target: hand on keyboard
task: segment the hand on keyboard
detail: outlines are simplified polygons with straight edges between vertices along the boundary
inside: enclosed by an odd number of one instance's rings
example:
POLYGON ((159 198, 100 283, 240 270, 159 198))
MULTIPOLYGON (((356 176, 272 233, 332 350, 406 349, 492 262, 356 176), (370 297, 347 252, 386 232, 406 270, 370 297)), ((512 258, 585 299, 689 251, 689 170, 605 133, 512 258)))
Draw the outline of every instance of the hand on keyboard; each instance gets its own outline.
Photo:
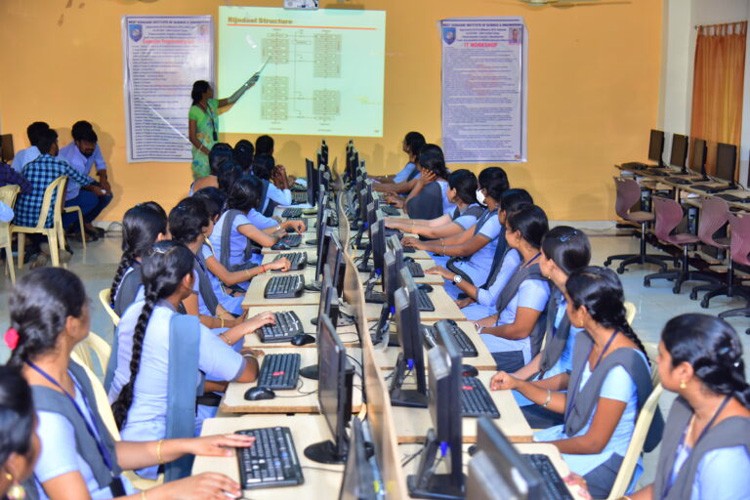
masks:
POLYGON ((269 263, 264 264, 268 270, 272 270, 285 272, 290 270, 291 266, 291 262, 285 257, 281 257, 269 263))
POLYGON ((302 232, 306 231, 305 223, 301 220, 288 220, 282 224, 283 229, 291 228, 296 232, 301 234, 302 232))
POLYGON ((452 279, 454 273, 450 273, 448 270, 441 266, 434 266, 424 270, 425 274, 439 275, 445 279, 452 279))
POLYGON ((408 247, 413 248, 420 249, 420 242, 417 238, 411 237, 405 237, 401 239, 401 243, 403 247, 408 247))
POLYGON ((222 434, 188 439, 190 447, 189 453, 198 456, 235 456, 234 448, 248 448, 254 445, 255 439, 252 437, 239 434, 222 434))
POLYGON ((276 323, 274 313, 267 311, 247 319, 244 324, 248 328, 245 334, 253 332, 257 330, 266 325, 272 325, 276 323))
POLYGON ((490 389, 494 391, 501 390, 511 390, 516 388, 517 386, 518 379, 507 373, 503 371, 498 371, 492 378, 490 382, 490 389))

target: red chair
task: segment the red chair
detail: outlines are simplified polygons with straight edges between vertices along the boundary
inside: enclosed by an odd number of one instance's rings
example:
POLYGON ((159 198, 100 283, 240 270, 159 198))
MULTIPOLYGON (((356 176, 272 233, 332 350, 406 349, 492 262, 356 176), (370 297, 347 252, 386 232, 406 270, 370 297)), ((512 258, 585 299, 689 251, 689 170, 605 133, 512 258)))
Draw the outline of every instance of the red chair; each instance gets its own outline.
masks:
POLYGON ((656 220, 655 225, 655 235, 660 242, 676 246, 682 250, 682 262, 679 268, 652 274, 645 276, 643 282, 644 286, 649 287, 652 279, 663 279, 674 280, 673 293, 680 293, 682 283, 686 281, 700 280, 717 281, 714 277, 710 277, 701 273, 689 270, 689 247, 700 241, 699 237, 691 233, 672 233, 682 220, 684 215, 682 207, 678 202, 672 199, 663 197, 654 197, 653 201, 656 220))
MULTIPOLYGON (((750 302, 750 288, 740 285, 734 284, 734 263, 750 266, 750 216, 740 216, 730 212, 728 216, 731 231, 729 264, 727 282, 725 286, 708 292, 703 298, 701 302, 702 307, 707 308, 709 304, 709 300, 714 297, 724 295, 730 297, 739 296, 750 302)), ((750 314, 750 307, 747 306, 743 308, 733 309, 719 314, 719 317, 741 316, 746 316, 750 314)))
MULTIPOLYGON (((698 236, 703 244, 715 248, 723 253, 729 249, 730 245, 730 239, 725 237, 719 238, 714 235, 728 224, 729 208, 728 204, 725 200, 715 197, 706 197, 701 201, 700 214, 700 221, 698 229, 698 236)), ((717 278, 715 283, 697 286, 692 289, 690 293, 690 300, 697 300, 698 292, 718 290, 722 288, 722 284, 717 278)), ((729 273, 727 273, 727 279, 733 279, 729 273)))
POLYGON ((616 193, 616 199, 615 210, 618 216, 627 221, 641 225, 640 238, 640 254, 624 254, 609 256, 604 262, 604 266, 609 266, 613 260, 622 260, 616 271, 621 274, 629 264, 638 264, 643 265, 649 263, 660 266, 662 273, 668 269, 665 260, 677 261, 670 255, 656 255, 646 254, 646 237, 648 224, 654 220, 654 214, 642 211, 631 211, 632 207, 639 201, 641 192, 640 185, 634 180, 619 177, 615 177, 616 193))

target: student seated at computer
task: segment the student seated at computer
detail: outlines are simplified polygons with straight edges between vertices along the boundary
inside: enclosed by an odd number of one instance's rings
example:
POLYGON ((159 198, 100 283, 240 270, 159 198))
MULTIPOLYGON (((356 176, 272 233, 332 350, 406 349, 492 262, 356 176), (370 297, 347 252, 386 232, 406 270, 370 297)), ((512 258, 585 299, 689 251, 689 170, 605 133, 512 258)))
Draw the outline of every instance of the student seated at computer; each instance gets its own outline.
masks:
POLYGON ((240 139, 235 145, 233 149, 233 160, 240 165, 243 170, 243 173, 247 174, 251 174, 255 153, 254 145, 248 139, 240 139))
MULTIPOLYGON (((495 167, 489 167, 480 173, 480 191, 484 196, 486 209, 473 226, 456 235, 429 241, 421 241, 412 237, 402 238, 402 246, 424 250, 450 259, 439 258, 435 259, 438 264, 443 264, 454 273, 460 275, 462 280, 466 280, 477 286, 481 286, 486 282, 502 232, 502 227, 498 219, 498 200, 507 187, 507 177, 502 169, 495 167)), ((460 291, 452 282, 446 285, 446 291, 454 299, 458 298, 460 291)))
POLYGON ((633 494, 632 500, 661 499, 746 498, 750 490, 750 415, 750 387, 746 380, 742 343, 734 329, 726 322, 716 317, 702 314, 683 314, 670 320, 664 328, 659 346, 658 369, 663 387, 677 394, 666 422, 654 483, 633 494))
POLYGON ((467 297, 456 300, 456 304, 460 307, 466 318, 472 321, 476 321, 495 314, 497 301, 500 293, 521 263, 521 257, 517 250, 508 247, 505 238, 505 225, 507 213, 517 211, 521 206, 533 204, 533 199, 525 189, 511 189, 503 192, 500 198, 498 216, 501 227, 501 233, 498 237, 496 250, 491 265, 488 269, 489 275, 484 285, 478 287, 442 266, 436 266, 426 269, 424 273, 440 275, 467 297))
POLYGON ((548 231, 548 221, 545 212, 537 205, 524 205, 518 210, 507 215, 505 235, 508 246, 518 251, 522 262, 500 293, 496 305, 496 313, 475 323, 482 339, 495 360, 499 369, 512 372, 519 369, 530 361, 539 351, 546 324, 546 310, 550 292, 548 282, 539 269, 540 248, 543 235, 548 231))
POLYGON ((448 198, 448 183, 447 179, 450 172, 446 167, 443 152, 439 146, 432 144, 427 144, 420 150, 418 166, 421 175, 405 199, 392 195, 387 198, 388 202, 398 207, 403 208, 410 218, 419 219, 433 219, 445 214, 450 215, 456 207, 448 198))
POLYGON ((393 176, 385 175, 387 176, 372 177, 379 182, 373 185, 373 190, 377 192, 385 192, 401 194, 408 193, 414 187, 415 181, 419 178, 420 174, 416 164, 419 152, 426 143, 426 138, 420 133, 415 131, 411 131, 406 134, 401 147, 408 156, 408 160, 406 164, 398 173, 393 176))
MULTIPOLYGON (((249 269, 232 272, 222 265, 215 256, 211 246, 206 238, 197 256, 203 263, 212 288, 222 307, 234 316, 240 316, 243 312, 242 303, 245 293, 232 287, 241 283, 245 283, 257 275, 274 270, 285 272, 289 270, 291 264, 287 258, 283 257, 266 264, 249 269)), ((211 221, 214 225, 221 215, 220 207, 225 203, 225 198, 222 192, 217 188, 206 188, 193 195, 194 198, 201 199, 204 203, 211 221)))
MULTIPOLYGON (((559 449, 572 472, 583 476, 593 498, 606 498, 609 494, 633 434, 638 412, 652 390, 649 363, 642 344, 626 320, 622 286, 614 271, 599 267, 589 267, 572 273, 565 284, 568 296, 567 313, 572 325, 586 330, 577 335, 571 373, 562 373, 543 382, 557 382, 561 388, 567 388, 567 393, 538 386, 540 382, 519 379, 504 372, 496 373, 491 382, 492 390, 515 389, 534 402, 550 410, 564 415, 564 424, 539 431, 534 436, 535 441, 551 442, 559 449)), ((639 458, 632 484, 636 484, 642 470, 642 464, 639 458)))
MULTIPOLYGON (((583 330, 572 324, 567 316, 567 300, 565 294, 565 288, 568 278, 571 274, 588 266, 591 258, 591 249, 588 237, 580 230, 567 226, 557 226, 546 233, 542 241, 541 254, 539 261, 540 270, 554 285, 547 308, 546 341, 542 350, 525 366, 511 375, 519 379, 539 381, 538 387, 560 390, 559 382, 548 382, 555 375, 572 371, 572 358, 576 336, 583 330)), ((535 429, 542 429, 563 423, 562 415, 534 403, 518 393, 514 394, 530 426, 535 429)))
POLYGON ((140 274, 140 268, 142 259, 151 248, 154 243, 168 238, 167 215, 163 208, 156 202, 145 202, 130 208, 124 215, 122 225, 122 256, 110 288, 110 303, 117 315, 121 317, 126 308, 134 302, 142 285, 140 274))
POLYGON ((263 187, 264 193, 259 211, 267 216, 271 216, 276 206, 284 206, 292 204, 292 196, 289 181, 284 170, 276 166, 273 157, 267 154, 259 154, 255 156, 253 163, 253 174, 263 181, 263 187))
POLYGON ((261 200, 262 183, 256 176, 244 176, 234 182, 227 200, 227 209, 217 221, 216 226, 209 239, 213 247, 215 256, 231 271, 237 271, 254 267, 262 261, 259 251, 259 247, 271 247, 286 235, 288 227, 301 234, 305 229, 304 222, 297 220, 285 221, 273 227, 262 230, 253 225, 246 215, 251 209, 259 207, 261 200))
POLYGON ((217 143, 212 146, 208 156, 210 174, 193 181, 190 187, 189 194, 190 195, 197 191, 206 187, 218 187, 218 174, 223 163, 233 158, 233 149, 228 143, 217 143))
POLYGON ((477 201, 477 177, 467 169, 461 169, 451 173, 448 177, 448 199, 457 206, 451 215, 444 214, 437 218, 428 220, 418 219, 406 219, 398 217, 386 217, 385 222, 386 227, 421 236, 430 239, 451 236, 474 226, 477 220, 485 210, 477 201))
MULTIPOLYGON (((33 422, 16 430, 16 437, 25 429, 39 436, 34 450, 39 453, 32 480, 25 483, 27 497, 51 499, 137 497, 138 492, 122 474, 122 470, 165 465, 185 455, 231 456, 235 452, 230 448, 251 446, 253 442, 241 436, 222 435, 198 438, 169 439, 161 440, 144 435, 136 442, 127 440, 115 441, 105 427, 88 376, 82 367, 71 360, 71 354, 76 344, 89 336, 90 322, 89 302, 83 283, 75 274, 63 268, 54 267, 34 270, 20 277, 10 296, 9 305, 11 327, 5 335, 5 341, 11 351, 9 365, 20 370, 31 387, 37 416, 28 416, 33 422)), ((209 473, 167 483, 149 490, 148 496, 155 498, 208 498, 220 490, 236 497, 241 494, 239 484, 222 474, 209 473)), ((161 375, 150 380, 139 377, 138 385, 153 385, 166 384, 166 378, 161 375)), ((225 346, 227 361, 237 366, 248 366, 246 361, 234 362, 232 356, 239 356, 225 346)), ((208 334, 211 341, 222 342, 208 334)), ((17 469, 15 479, 22 480, 17 469)), ((159 422, 155 420, 151 424, 158 427, 159 422)))

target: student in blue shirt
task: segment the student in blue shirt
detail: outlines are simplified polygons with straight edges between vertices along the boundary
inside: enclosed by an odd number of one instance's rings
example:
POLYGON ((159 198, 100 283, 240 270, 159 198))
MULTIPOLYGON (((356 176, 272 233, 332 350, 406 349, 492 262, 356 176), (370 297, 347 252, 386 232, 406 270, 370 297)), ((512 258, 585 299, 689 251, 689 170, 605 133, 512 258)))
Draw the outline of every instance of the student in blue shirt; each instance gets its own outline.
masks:
POLYGON ((234 156, 233 148, 227 143, 218 142, 212 146, 208 156, 208 162, 210 170, 210 174, 194 180, 191 185, 188 194, 191 195, 198 191, 207 187, 218 187, 218 181, 219 173, 223 164, 229 160, 233 160, 234 156))
MULTIPOLYGON (((237 436, 227 435, 179 439, 161 439, 152 435, 141 435, 138 442, 129 440, 115 441, 103 423, 87 373, 70 358, 77 343, 89 336, 90 322, 89 302, 82 282, 75 274, 63 268, 34 269, 20 278, 10 295, 9 304, 11 328, 5 335, 11 349, 10 365, 19 369, 32 388, 38 418, 37 431, 41 445, 41 453, 34 469, 35 497, 58 500, 74 498, 107 498, 139 494, 123 475, 121 471, 168 463, 186 454, 217 456, 232 456, 235 452, 230 448, 251 446, 253 440, 237 436), (94 450, 81 450, 76 446, 79 439, 93 441, 94 450), (102 485, 102 473, 107 482, 102 485)), ((241 494, 239 484, 219 472, 190 477, 158 486, 149 491, 154 498, 217 498, 225 492, 235 497, 241 494)), ((166 383, 160 379, 147 379, 146 385, 166 383)), ((237 353, 227 348, 227 361, 237 353)), ((248 375, 242 370, 242 377, 251 378, 252 372, 247 367, 248 375)), ((223 344, 209 333, 209 338, 223 344)))
POLYGON ((479 216, 483 213, 484 209, 477 201, 476 195, 477 187, 477 177, 467 169, 461 169, 451 173, 448 177, 448 198, 457 207, 452 214, 444 214, 437 218, 428 220, 418 219, 406 219, 398 217, 386 217, 385 222, 386 227, 400 230, 404 232, 414 234, 429 239, 451 236, 474 226, 479 216))
POLYGON ((41 153, 37 147, 40 136, 41 133, 51 128, 46 122, 37 121, 30 124, 27 128, 27 135, 30 145, 28 148, 22 149, 16 152, 11 165, 14 170, 18 172, 22 172, 24 166, 41 155, 41 153))
POLYGON ((426 143, 426 138, 420 133, 415 131, 411 131, 406 134, 402 144, 402 149, 408 156, 408 160, 406 164, 398 173, 393 176, 382 176, 372 178, 378 182, 373 185, 373 190, 377 192, 386 192, 402 194, 408 193, 414 186, 415 180, 419 178, 420 173, 416 163, 420 150, 426 143))
MULTIPOLYGON (((584 477, 593 498, 606 498, 609 494, 632 436, 639 410, 652 388, 649 362, 641 342, 625 319, 624 299, 622 286, 616 274, 607 268, 589 267, 573 272, 565 285, 568 296, 567 313, 572 325, 586 330, 577 336, 572 373, 562 373, 550 379, 549 384, 556 380, 567 392, 556 391, 539 386, 540 382, 519 379, 504 372, 496 373, 491 382, 491 390, 515 389, 534 402, 554 412, 564 414, 564 424, 537 432, 534 437, 535 441, 551 442, 558 448, 572 472, 584 477), (613 364, 607 359, 611 356, 622 359, 625 364, 613 364), (586 389, 590 380, 593 389, 586 389), (598 394, 589 394, 598 388, 598 394), (602 386, 595 383, 603 380, 602 386)), ((639 458, 632 484, 636 483, 642 471, 642 463, 639 458)))
MULTIPOLYGON (((415 238, 409 237, 402 238, 402 244, 406 247, 410 247, 453 258, 446 265, 453 273, 461 275, 461 280, 466 280, 477 286, 482 286, 486 281, 493 262, 499 238, 503 231, 497 215, 498 211, 498 201, 503 193, 508 187, 507 177, 504 171, 498 167, 489 167, 480 174, 479 184, 480 190, 485 196, 486 209, 473 226, 455 235, 430 241, 420 241, 415 238)), ((451 283, 446 286, 446 291, 454 299, 458 298, 459 290, 451 283)))
POLYGON ((126 308, 135 301, 141 283, 140 274, 140 267, 142 259, 150 250, 155 242, 164 240, 168 238, 167 221, 167 215, 162 207, 156 202, 145 202, 130 208, 123 217, 122 228, 122 255, 110 289, 110 303, 118 316, 122 316, 126 308), (127 282, 126 291, 121 290, 120 286, 123 281, 127 282))
POLYGON ((654 483, 631 495, 632 500, 661 499, 675 500, 726 499, 748 498, 750 491, 750 388, 746 379, 742 343, 735 330, 725 321, 714 316, 693 313, 680 315, 670 320, 664 328, 659 345, 658 370, 663 388, 677 394, 666 422, 654 483))
POLYGON ((427 144, 420 150, 418 163, 418 167, 421 175, 405 199, 389 197, 387 201, 404 210, 412 219, 433 219, 445 214, 451 215, 456 206, 447 198, 448 184, 447 178, 450 172, 446 167, 444 156, 441 148, 433 144, 427 144))
POLYGON ((266 216, 272 216, 274 206, 286 206, 292 204, 292 196, 288 179, 285 173, 280 166, 276 166, 273 157, 267 154, 257 154, 254 159, 252 169, 254 175, 261 179, 267 185, 266 194, 258 210, 266 216))

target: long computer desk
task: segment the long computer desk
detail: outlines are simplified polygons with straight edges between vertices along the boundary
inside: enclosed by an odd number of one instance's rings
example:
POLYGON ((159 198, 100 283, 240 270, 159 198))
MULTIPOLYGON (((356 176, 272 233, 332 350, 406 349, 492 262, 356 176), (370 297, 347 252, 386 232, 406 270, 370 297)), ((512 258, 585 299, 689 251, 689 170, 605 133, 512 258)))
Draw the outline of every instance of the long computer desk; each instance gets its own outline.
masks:
MULTIPOLYGON (((352 258, 355 253, 346 244, 345 249, 346 267, 343 298, 356 325, 336 328, 349 355, 361 363, 354 382, 352 407, 354 418, 364 418, 368 422, 376 454, 382 460, 381 469, 383 484, 389 498, 407 498, 405 475, 401 463, 409 448, 424 440, 428 428, 432 425, 428 410, 391 406, 386 379, 394 364, 397 350, 383 345, 373 346, 369 329, 380 315, 381 305, 365 303, 363 282, 352 258)), ((218 418, 205 420, 202 435, 234 432, 242 429, 281 426, 290 427, 305 479, 304 484, 295 487, 252 490, 251 498, 275 498, 295 495, 328 497, 337 495, 340 490, 344 467, 339 465, 320 465, 307 459, 303 452, 307 445, 332 438, 323 415, 318 415, 317 382, 304 379, 302 386, 290 391, 278 391, 276 400, 246 401, 243 393, 256 384, 230 383, 222 401, 218 418)), ((302 321, 306 332, 315 333, 315 328, 309 321, 318 314, 319 292, 306 292, 297 299, 266 300, 262 298, 265 284, 274 273, 268 273, 253 279, 244 302, 250 316, 265 311, 294 310, 302 321)), ((476 345, 480 354, 477 358, 464 358, 463 362, 480 368, 479 378, 488 388, 489 380, 494 373, 494 361, 471 324, 467 322, 441 285, 435 284, 431 297, 435 306, 434 313, 421 313, 422 323, 430 323, 442 319, 455 319, 476 345)), ((510 440, 519 443, 529 443, 532 439, 532 432, 510 391, 491 391, 491 395, 502 416, 496 422, 510 440)), ((301 367, 318 362, 315 344, 299 347, 288 344, 262 344, 256 332, 245 337, 244 347, 271 353, 296 352, 302 356, 301 367)), ((196 457, 192 472, 221 471, 235 479, 239 477, 237 457, 196 457)), ((518 444, 523 447, 534 447, 531 452, 548 454, 563 477, 569 473, 557 449, 550 445, 518 444)), ((476 440, 476 418, 463 418, 463 441, 470 443, 476 440)), ((339 224, 339 236, 347 235, 348 226, 339 224)), ((309 266, 301 273, 312 278, 309 266)))

